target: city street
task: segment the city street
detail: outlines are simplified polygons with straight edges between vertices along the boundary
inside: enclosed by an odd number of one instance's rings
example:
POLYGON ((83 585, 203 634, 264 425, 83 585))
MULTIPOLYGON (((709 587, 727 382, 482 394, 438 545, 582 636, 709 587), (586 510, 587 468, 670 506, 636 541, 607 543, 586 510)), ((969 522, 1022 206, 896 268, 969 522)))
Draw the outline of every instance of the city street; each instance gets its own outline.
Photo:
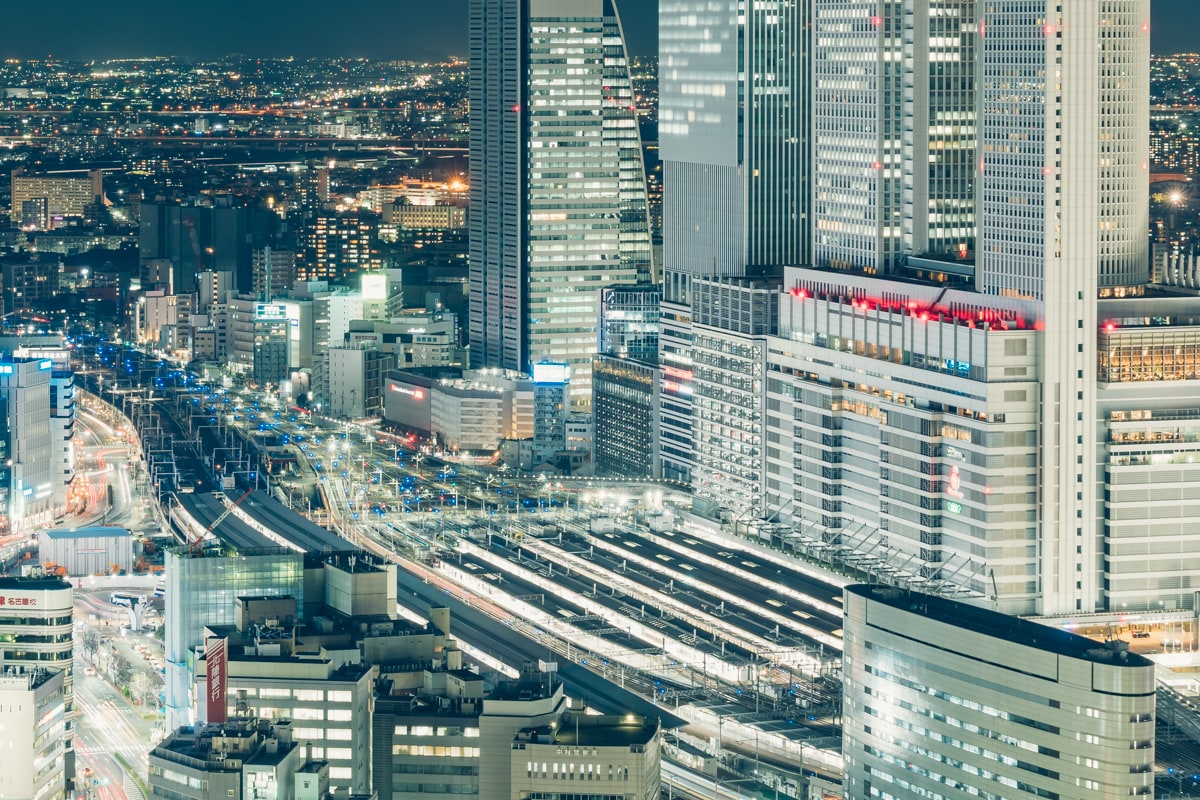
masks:
MULTIPOLYGON (((98 798, 139 800, 140 790, 125 774, 125 767, 132 768, 141 780, 145 780, 148 768, 148 750, 163 734, 157 698, 162 686, 161 667, 162 645, 155 637, 125 632, 129 622, 127 609, 108 603, 109 589, 92 592, 77 589, 75 594, 76 634, 77 641, 74 669, 78 795, 90 788, 98 798), (116 686, 129 686, 135 699, 127 698, 116 686), (89 767, 93 771, 90 777, 84 774, 89 767)), ((152 613, 151 618, 156 624, 161 618, 152 613)))

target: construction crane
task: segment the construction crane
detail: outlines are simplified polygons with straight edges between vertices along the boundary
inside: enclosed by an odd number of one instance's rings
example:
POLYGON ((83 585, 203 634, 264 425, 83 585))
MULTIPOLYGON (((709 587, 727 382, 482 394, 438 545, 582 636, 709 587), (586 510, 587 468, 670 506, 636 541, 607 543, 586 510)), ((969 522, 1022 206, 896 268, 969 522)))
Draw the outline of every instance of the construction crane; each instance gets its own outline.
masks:
POLYGON ((231 514, 255 489, 251 486, 245 493, 229 506, 204 530, 203 534, 197 537, 192 543, 190 548, 192 552, 196 552, 202 547, 202 543, 212 534, 213 530, 231 514))

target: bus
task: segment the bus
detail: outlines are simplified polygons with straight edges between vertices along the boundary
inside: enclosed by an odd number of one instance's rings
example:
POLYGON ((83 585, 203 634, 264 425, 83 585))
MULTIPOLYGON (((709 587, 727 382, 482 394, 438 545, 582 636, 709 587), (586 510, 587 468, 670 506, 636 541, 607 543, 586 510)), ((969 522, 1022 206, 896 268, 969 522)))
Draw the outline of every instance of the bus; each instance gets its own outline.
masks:
POLYGON ((119 606, 130 607, 134 605, 146 605, 147 598, 145 594, 137 595, 118 592, 112 592, 109 599, 110 604, 119 606))

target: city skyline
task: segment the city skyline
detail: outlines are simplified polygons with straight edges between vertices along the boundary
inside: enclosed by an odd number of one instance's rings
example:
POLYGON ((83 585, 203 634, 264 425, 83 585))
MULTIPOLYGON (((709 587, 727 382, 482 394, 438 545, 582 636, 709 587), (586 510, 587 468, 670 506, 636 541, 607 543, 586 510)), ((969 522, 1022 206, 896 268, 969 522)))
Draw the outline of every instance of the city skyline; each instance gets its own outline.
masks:
MULTIPOLYGON (((467 0, 450 0, 431 6, 402 10, 383 0, 359 0, 343 6, 340 18, 363 17, 385 19, 394 16, 395 25, 331 25, 327 7, 316 0, 297 0, 290 5, 291 14, 278 15, 276 7, 248 5, 228 0, 212 0, 203 14, 187 3, 158 9, 153 16, 145 14, 145 5, 137 0, 116 0, 103 6, 79 0, 62 0, 57 7, 57 25, 46 25, 42 7, 22 4, 5 10, 6 30, 21 32, 0 45, 0 58, 35 58, 98 59, 161 56, 207 58, 242 52, 258 57, 351 57, 412 59, 467 55, 467 0), (227 23, 237 18, 236 26, 227 23)), ((1200 6, 1192 0, 1152 0, 1152 52, 1160 54, 1195 50, 1193 34, 1200 24, 1200 6)), ((657 0, 618 2, 631 56, 657 55, 657 0)))

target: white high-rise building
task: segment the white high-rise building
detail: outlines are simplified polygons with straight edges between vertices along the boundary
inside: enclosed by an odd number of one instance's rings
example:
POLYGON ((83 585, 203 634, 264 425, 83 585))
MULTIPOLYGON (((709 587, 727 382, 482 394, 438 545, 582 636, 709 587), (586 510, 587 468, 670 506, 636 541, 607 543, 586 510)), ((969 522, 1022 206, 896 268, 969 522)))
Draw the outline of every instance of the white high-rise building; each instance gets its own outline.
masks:
POLYGON ((52 496, 53 514, 60 515, 66 507, 68 491, 75 476, 74 430, 75 414, 74 376, 71 365, 71 350, 62 334, 42 334, 25 333, 17 335, 0 336, 0 352, 11 353, 14 358, 38 361, 39 372, 47 359, 52 363, 50 370, 50 404, 49 409, 54 463, 52 496))
POLYGON ((58 800, 66 796, 66 698, 63 671, 33 667, 29 668, 10 668, 0 675, 0 706, 4 711, 3 721, 0 725, 0 748, 4 753, 5 768, 0 773, 0 798, 28 798, 32 800, 58 800))
POLYGON ((572 364, 571 405, 581 409, 591 405, 590 363, 598 348, 599 290, 607 286, 649 281, 652 259, 647 198, 636 109, 615 0, 472 0, 470 7, 471 109, 470 242, 470 354, 472 367, 497 367, 528 372, 534 362, 551 361, 572 364))
MULTIPOLYGON (((750 0, 663 0, 659 5, 660 148, 667 191, 664 196, 664 270, 687 275, 736 276, 805 262, 808 245, 808 113, 810 22, 807 3, 750 0)), ((670 299, 686 295, 686 277, 668 277, 665 292, 670 299)))
MULTIPOLYGON (((832 103, 840 57, 848 85, 881 80, 882 69, 831 42, 882 41, 883 53, 914 60, 914 95, 926 91, 927 114, 896 117, 889 88, 862 95, 863 125, 914 127, 898 161, 881 158, 880 169, 899 168, 912 193, 894 208, 911 217, 909 266, 925 273, 921 282, 875 277, 887 264, 846 257, 846 274, 796 268, 787 273, 777 336, 769 337, 765 363, 765 458, 760 518, 792 526, 814 554, 833 547, 900 566, 913 585, 965 589, 1010 613, 1068 614, 1119 609, 1192 609, 1200 566, 1200 532, 1188 486, 1197 451, 1190 440, 1200 421, 1192 403, 1200 370, 1200 320, 1194 300, 1142 297, 1149 274, 1147 227, 1149 0, 992 0, 978 6, 978 35, 971 37, 962 6, 949 2, 897 7, 888 12, 923 21, 920 30, 889 28, 887 14, 841 25, 866 5, 848 0, 817 0, 816 40, 829 50, 817 74, 818 103, 832 103), (934 66, 970 53, 977 48, 974 70, 954 68, 976 97, 978 153, 975 181, 964 183, 960 167, 929 160, 951 148, 960 156, 965 132, 933 112, 961 110, 964 88, 934 66), (967 217, 959 202, 973 198, 979 222, 974 285, 930 282, 938 263, 953 264, 958 226, 934 206, 936 185, 959 221, 967 217), (928 180, 927 216, 918 212, 921 180, 928 180), (939 85, 949 93, 940 107, 932 95, 939 85), (924 254, 916 232, 923 224, 927 236, 924 254), (923 160, 915 143, 929 146, 923 160)), ((821 249, 823 212, 818 196, 813 251, 821 249)), ((873 248, 895 232, 880 229, 862 240, 873 248)), ((834 145, 859 140, 821 125, 834 145)), ((845 128, 857 124, 848 109, 840 110, 845 128)))
MULTIPOLYGON (((73 671, 73 595, 71 584, 57 577, 0 577, 0 596, 4 601, 0 606, 0 660, 6 668, 27 673, 41 669, 54 670, 53 686, 45 687, 39 678, 24 688, 17 684, 15 691, 34 691, 34 703, 48 703, 42 710, 58 716, 53 725, 43 726, 44 721, 33 720, 44 737, 31 743, 51 759, 42 763, 48 778, 54 769, 61 769, 67 779, 73 779, 75 772, 73 741, 74 732, 73 671), (62 763, 55 767, 57 757, 49 754, 61 753, 62 763)), ((0 740, 14 728, 9 728, 11 707, 5 704, 0 740)), ((0 796, 16 798, 35 795, 0 790, 0 796)), ((33 726, 17 725, 16 732, 33 730, 33 726)), ((9 757, 5 755, 6 775, 11 775, 9 757)), ((34 777, 35 783, 42 787, 41 777, 34 777)), ((32 763, 31 758, 22 763, 32 763)))
POLYGON ((891 273, 903 250, 904 148, 906 81, 910 76, 911 45, 904 40, 905 13, 901 2, 865 2, 861 0, 816 0, 813 71, 813 260, 818 267, 891 273))
POLYGON ((986 294, 1032 299, 1042 303, 1041 368, 1039 570, 1044 614, 1094 609, 1101 603, 1103 542, 1097 399, 1098 334, 1097 297, 1139 296, 1149 279, 1148 222, 1149 94, 1149 0, 1058 0, 1035 3, 1012 0, 986 4, 980 62, 980 166, 978 287, 986 294))
POLYGON ((979 3, 974 0, 916 0, 912 5, 912 49, 914 69, 911 111, 912 133, 907 135, 905 149, 905 248, 912 273, 921 269, 911 262, 914 257, 929 256, 944 262, 967 259, 975 253, 975 188, 977 184, 977 100, 975 90, 979 38, 979 3))
POLYGON ((962 261, 974 251, 974 185, 977 177, 975 75, 979 35, 978 4, 972 0, 917 0, 878 3, 866 0, 816 0, 813 71, 813 264, 820 267, 887 274, 906 268, 926 277, 943 278, 943 271, 909 257, 962 261))
POLYGON ((50 522, 54 513, 54 489, 61 481, 61 440, 55 443, 51 422, 51 382, 53 363, 50 359, 17 358, 0 362, 0 406, 4 410, 3 434, 0 439, 6 453, 4 464, 0 469, 6 479, 7 496, 5 500, 8 528, 12 531, 27 531, 50 522))

